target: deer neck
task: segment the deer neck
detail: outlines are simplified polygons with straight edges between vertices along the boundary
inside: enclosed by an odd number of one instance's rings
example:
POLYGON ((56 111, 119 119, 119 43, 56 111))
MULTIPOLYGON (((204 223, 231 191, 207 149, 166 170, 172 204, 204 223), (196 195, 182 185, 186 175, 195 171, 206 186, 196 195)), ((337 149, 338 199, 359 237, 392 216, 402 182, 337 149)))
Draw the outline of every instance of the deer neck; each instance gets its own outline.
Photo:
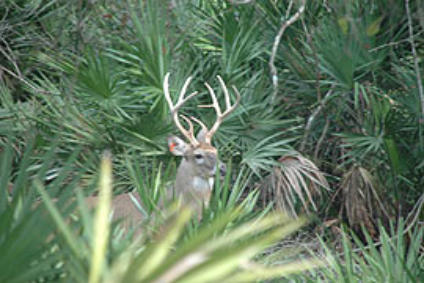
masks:
POLYGON ((201 176, 203 175, 199 174, 197 168, 191 163, 190 163, 185 159, 183 159, 179 167, 178 167, 175 185, 175 191, 178 193, 187 192, 189 191, 198 194, 203 194, 210 193, 213 187, 214 179, 213 177, 201 176))

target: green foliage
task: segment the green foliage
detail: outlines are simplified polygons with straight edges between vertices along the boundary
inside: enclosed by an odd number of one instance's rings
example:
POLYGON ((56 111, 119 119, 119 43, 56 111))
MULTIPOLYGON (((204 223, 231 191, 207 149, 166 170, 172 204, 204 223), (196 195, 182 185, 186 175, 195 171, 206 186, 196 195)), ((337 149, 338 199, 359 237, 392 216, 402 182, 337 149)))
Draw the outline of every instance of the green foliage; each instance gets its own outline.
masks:
MULTIPOLYGON (((36 159, 32 158, 39 149, 31 140, 17 167, 18 171, 14 174, 6 170, 2 171, 1 183, 13 188, 12 198, 1 203, 0 219, 2 232, 0 242, 2 268, 1 281, 18 282, 38 279, 47 280, 69 280, 73 282, 134 282, 164 278, 184 280, 214 280, 226 278, 245 282, 283 276, 316 266, 319 262, 311 261, 294 262, 283 266, 269 268, 256 264, 253 269, 246 260, 252 258, 273 243, 299 228, 305 221, 293 221, 280 214, 256 217, 254 211, 256 198, 252 192, 238 206, 237 203, 245 188, 246 175, 241 172, 233 190, 229 189, 229 174, 224 186, 218 189, 202 225, 189 226, 190 211, 184 208, 165 213, 166 219, 164 226, 145 227, 138 240, 131 240, 132 234, 121 235, 119 223, 111 223, 109 219, 112 190, 112 162, 110 154, 105 154, 102 160, 98 183, 100 199, 94 216, 88 211, 81 190, 92 190, 92 180, 81 180, 82 172, 75 172, 75 154, 57 171, 55 167, 59 146, 54 144, 50 150, 39 153, 36 159), (38 192, 42 201, 33 202, 38 192), (61 192, 58 198, 52 199, 49 195, 56 195, 61 192), (8 262, 21 262, 12 267, 8 262)), ((12 143, 7 143, 0 158, 2 169, 13 159, 12 143)), ((161 179, 159 174, 150 185, 158 186, 161 179)), ((139 191, 145 194, 152 192, 139 191)))
MULTIPOLYGON (((50 246, 42 238, 55 232, 50 227, 32 239, 26 239, 22 231, 31 231, 38 220, 40 227, 48 227, 50 219, 39 216, 45 214, 40 207, 32 214, 30 209, 36 186, 59 200, 58 208, 71 209, 60 206, 81 187, 88 188, 86 195, 94 189, 101 154, 106 148, 113 153, 114 187, 117 192, 137 190, 145 216, 157 212, 158 203, 174 178, 176 163, 166 151, 166 137, 175 132, 163 94, 162 85, 165 73, 171 72, 170 95, 176 96, 188 76, 194 76, 189 92, 196 90, 201 93, 181 109, 182 114, 197 117, 210 126, 216 118, 213 110, 195 106, 211 103, 203 82, 208 82, 216 92, 220 103, 225 104, 216 76, 220 74, 228 86, 235 85, 241 93, 240 106, 224 121, 213 140, 221 158, 231 169, 223 181, 217 179, 210 206, 204 210, 205 219, 200 223, 173 216, 180 240, 173 241, 175 248, 188 239, 198 237, 199 231, 226 217, 239 206, 239 215, 229 222, 236 226, 258 217, 265 217, 274 204, 283 204, 297 214, 297 208, 313 208, 318 214, 333 217, 348 204, 365 209, 366 220, 350 222, 349 211, 343 219, 356 227, 398 216, 407 216, 413 207, 419 207, 424 181, 424 137, 422 100, 417 69, 423 74, 423 13, 419 1, 409 1, 412 23, 409 27, 404 1, 387 0, 351 1, 306 1, 305 13, 285 30, 275 55, 278 83, 275 89, 270 76, 269 62, 275 38, 283 23, 295 13, 302 1, 215 1, 124 1, 0 0, 0 153, 2 157, 0 177, 1 252, 28 267, 25 273, 13 268, 1 275, 0 281, 33 278, 56 278, 63 270, 62 254, 55 247, 75 256, 65 271, 75 275, 75 281, 88 280, 91 270, 91 252, 79 259, 70 241, 87 248, 94 235, 90 229, 84 229, 82 238, 56 238, 50 246), (388 208, 382 220, 376 216, 371 200, 365 197, 370 192, 388 208), (4 188, 11 186, 18 192, 9 203, 4 188), (292 156, 302 156, 302 162, 283 168, 292 156), (410 29, 414 32, 415 54, 411 52, 410 29), (321 202, 316 202, 308 192, 323 196, 321 202), (21 250, 17 248, 13 237, 23 242, 21 250), (341 189, 322 194, 324 187, 341 189), (15 258, 9 247, 17 249, 15 258), (31 255, 24 259, 26 248, 31 255), (259 210, 259 199, 265 204, 259 210)), ((112 259, 120 255, 119 249, 129 244, 129 239, 121 236, 114 223, 108 249, 112 259)), ((357 267, 367 274, 381 272, 367 260, 368 270, 356 257, 345 260, 352 263, 352 270, 340 270, 356 281, 357 267)), ((86 211, 81 220, 85 228, 94 221, 86 211)), ((397 263, 378 268, 398 270, 397 263)), ((120 264, 112 267, 112 272, 120 269, 120 264)), ((142 244, 149 245, 148 239, 143 239, 142 244)), ((7 262, 0 252, 1 262, 7 262)), ((116 261, 122 264, 131 260, 116 261)))
POLYGON ((35 139, 29 139, 28 144, 22 156, 19 158, 12 147, 13 143, 11 136, 4 145, 0 159, 2 173, 0 177, 0 182, 2 190, 0 208, 0 243, 1 281, 8 282, 25 282, 40 278, 53 280, 58 278, 63 271, 60 262, 62 257, 58 252, 53 240, 55 231, 54 225, 38 200, 34 202, 36 195, 36 189, 37 184, 32 181, 35 179, 49 182, 53 174, 56 178, 46 186, 51 194, 56 194, 60 191, 64 192, 56 203, 64 208, 62 213, 69 213, 70 207, 64 206, 69 195, 69 190, 73 189, 81 176, 73 174, 73 169, 70 165, 75 161, 70 157, 66 165, 58 170, 55 166, 55 159, 54 150, 42 153, 38 160, 34 158, 36 145, 35 139), (16 162, 16 171, 9 165, 16 162), (64 178, 68 178, 68 184, 64 184, 64 178), (9 197, 8 187, 11 192, 9 197))
POLYGON ((376 244, 365 230, 366 240, 366 245, 353 234, 342 232, 342 255, 338 257, 331 255, 330 248, 324 245, 328 255, 328 262, 333 268, 323 270, 322 274, 327 282, 420 282, 423 277, 424 256, 419 252, 422 244, 424 231, 423 227, 417 226, 416 227, 406 226, 404 221, 400 220, 398 225, 395 228, 393 222, 389 232, 381 227, 379 239, 376 244), (352 237, 357 247, 355 250, 350 241, 349 237, 352 237))
MULTIPOLYGON (((318 266, 318 261, 305 261, 269 268, 258 265, 250 265, 249 259, 253 257, 271 244, 299 228, 305 221, 294 221, 280 214, 271 215, 246 222, 237 223, 233 222, 242 212, 239 208, 229 210, 209 221, 208 225, 201 228, 194 234, 190 235, 184 234, 184 228, 190 219, 190 212, 186 207, 171 213, 165 227, 159 227, 159 232, 151 239, 145 231, 142 237, 124 247, 112 258, 106 260, 110 246, 109 232, 111 228, 109 217, 112 192, 111 181, 112 176, 110 155, 106 155, 102 160, 99 183, 99 201, 94 219, 88 214, 82 216, 87 219, 82 223, 94 223, 89 226, 84 225, 84 229, 89 230, 94 226, 93 233, 89 233, 89 239, 80 238, 66 225, 65 220, 41 183, 35 182, 36 186, 52 218, 55 222, 64 241, 58 252, 65 255, 63 269, 67 272, 64 276, 72 281, 91 282, 152 282, 156 280, 168 282, 178 281, 191 282, 225 280, 229 282, 249 282, 261 279, 285 276, 289 274, 318 266)), ((79 205, 82 212, 86 211, 84 202, 79 201, 79 205)))
POLYGON ((92 51, 87 53, 86 65, 79 70, 78 75, 78 94, 85 95, 102 105, 101 104, 107 101, 113 101, 113 97, 119 96, 118 82, 120 81, 117 73, 113 72, 113 74, 107 59, 101 54, 94 54, 92 51))

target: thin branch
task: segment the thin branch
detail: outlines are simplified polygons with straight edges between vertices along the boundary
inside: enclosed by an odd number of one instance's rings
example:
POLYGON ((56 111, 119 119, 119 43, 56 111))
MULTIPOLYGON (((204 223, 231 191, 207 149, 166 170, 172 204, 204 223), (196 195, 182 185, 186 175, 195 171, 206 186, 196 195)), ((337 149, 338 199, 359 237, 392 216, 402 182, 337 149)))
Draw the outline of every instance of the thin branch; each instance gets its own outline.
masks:
POLYGON ((293 1, 291 0, 289 3, 289 4, 286 10, 285 19, 289 18, 289 16, 291 12, 291 10, 293 6, 293 1))
MULTIPOLYGON (((270 59, 269 64, 271 75, 273 86, 273 93, 271 101, 272 104, 274 102, 277 95, 278 87, 278 75, 277 70, 275 66, 275 59, 279 44, 284 33, 287 28, 297 20, 298 20, 302 13, 304 12, 305 8, 306 0, 302 0, 301 6, 299 7, 298 11, 282 24, 279 31, 274 40, 274 42, 270 59)), ((291 0, 289 5, 290 9, 293 4, 293 0, 291 0)))
POLYGON ((326 135, 329 128, 330 121, 327 117, 326 122, 324 128, 319 139, 318 140, 317 145, 316 143, 314 154, 314 158, 315 162, 317 161, 319 152, 322 144, 324 140, 326 135))
MULTIPOLYGON (((369 50, 370 54, 371 52, 375 52, 382 49, 387 47, 396 46, 400 44, 411 40, 408 37, 407 39, 403 39, 398 41, 389 42, 378 46, 369 50)), ((419 36, 424 33, 424 31, 421 31, 417 33, 416 32, 415 36, 419 36)))
POLYGON ((255 1, 256 0, 230 0, 229 2, 234 5, 239 5, 248 4, 255 1))
POLYGON ((407 217, 405 221, 407 223, 409 222, 409 224, 407 228, 405 229, 404 233, 405 233, 410 230, 413 226, 415 226, 419 217, 419 216, 422 212, 422 208, 424 204, 424 193, 423 193, 410 212, 407 217), (410 217, 412 217, 412 220, 409 221, 410 217))
POLYGON ((322 100, 321 100, 319 105, 318 106, 313 112, 309 118, 305 127, 305 131, 302 143, 301 144, 300 149, 301 153, 304 149, 306 145, 312 125, 316 117, 322 110, 329 99, 332 93, 333 89, 334 86, 330 88, 330 89, 326 94, 322 100))
POLYGON ((405 3, 406 11, 408 20, 409 36, 412 52, 414 62, 414 66, 418 88, 419 95, 421 102, 421 107, 422 115, 419 120, 419 123, 422 124, 424 123, 424 92, 421 77, 419 66, 418 59, 415 46, 413 29, 411 15, 409 7, 409 0, 406 0, 405 3))
POLYGON ((29 82, 23 78, 4 67, 2 66, 0 66, 0 70, 1 70, 22 82, 23 83, 31 89, 36 92, 42 93, 45 94, 53 94, 53 92, 52 92, 38 88, 34 86, 29 82))
POLYGON ((0 51, 13 65, 14 66, 18 76, 22 78, 22 74, 18 66, 15 57, 14 59, 14 55, 8 43, 3 39, 1 39, 3 43, 7 50, 8 50, 9 54, 4 50, 0 46, 0 51))
POLYGON ((315 63, 316 76, 315 82, 315 86, 317 93, 317 98, 318 102, 320 102, 322 98, 320 86, 320 80, 321 74, 319 65, 319 61, 317 53, 314 42, 313 42, 311 33, 309 31, 303 18, 301 21, 304 29, 308 44, 309 44, 312 52, 315 63))

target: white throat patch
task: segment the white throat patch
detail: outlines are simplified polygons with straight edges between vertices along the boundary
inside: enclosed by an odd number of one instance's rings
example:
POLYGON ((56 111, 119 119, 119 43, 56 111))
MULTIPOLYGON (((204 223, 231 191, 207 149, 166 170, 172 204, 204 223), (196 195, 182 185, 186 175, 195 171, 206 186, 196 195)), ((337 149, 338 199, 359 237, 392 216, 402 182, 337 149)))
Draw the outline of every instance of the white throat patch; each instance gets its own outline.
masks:
POLYGON ((212 179, 212 185, 214 180, 213 178, 208 178, 208 180, 206 180, 197 176, 193 178, 193 186, 196 190, 201 191, 211 190, 212 186, 211 187, 210 183, 212 179))
POLYGON ((215 177, 209 177, 208 180, 210 190, 214 189, 213 188, 215 177))

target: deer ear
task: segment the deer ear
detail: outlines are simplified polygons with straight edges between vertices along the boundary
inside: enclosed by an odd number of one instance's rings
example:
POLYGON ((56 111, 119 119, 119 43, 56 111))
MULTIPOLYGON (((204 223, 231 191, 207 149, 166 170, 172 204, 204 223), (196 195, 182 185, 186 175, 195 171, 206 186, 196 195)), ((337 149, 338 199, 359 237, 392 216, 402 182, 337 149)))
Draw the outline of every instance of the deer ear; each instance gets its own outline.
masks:
POLYGON ((198 133, 196 137, 196 140, 201 143, 205 143, 205 136, 207 131, 203 129, 201 129, 198 133))
POLYGON ((168 137, 168 146, 171 153, 177 156, 183 156, 188 148, 188 144, 178 137, 176 136, 172 136, 168 137))

